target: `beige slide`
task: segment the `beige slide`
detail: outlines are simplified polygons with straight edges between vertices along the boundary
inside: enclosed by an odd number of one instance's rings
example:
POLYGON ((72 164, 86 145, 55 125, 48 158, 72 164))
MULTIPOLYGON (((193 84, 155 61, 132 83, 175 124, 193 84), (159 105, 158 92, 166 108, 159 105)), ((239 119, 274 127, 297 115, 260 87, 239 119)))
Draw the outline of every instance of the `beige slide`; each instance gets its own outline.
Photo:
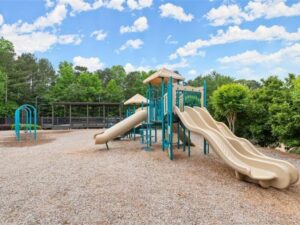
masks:
POLYGON ((123 120, 111 127, 105 130, 104 132, 100 133, 94 135, 95 143, 96 144, 103 144, 127 132, 147 119, 147 113, 146 109, 142 110, 137 110, 134 114, 123 120))
POLYGON ((298 171, 291 169, 293 166, 286 163, 282 163, 273 161, 268 158, 263 156, 259 157, 259 154, 255 154, 245 147, 247 145, 239 141, 230 139, 217 129, 213 128, 207 122, 207 118, 203 119, 200 113, 191 107, 185 107, 185 111, 181 112, 176 106, 175 111, 184 125, 192 132, 202 135, 207 140, 218 156, 220 156, 229 166, 235 170, 235 173, 238 178, 257 183, 264 187, 272 186, 276 188, 282 189, 287 187, 298 180, 298 171))
POLYGON ((287 167, 289 174, 291 178, 291 184, 293 184, 297 182, 299 178, 299 174, 297 169, 293 165, 286 161, 272 158, 265 155, 259 151, 257 149, 251 142, 246 139, 238 137, 223 123, 215 120, 214 119, 206 109, 198 107, 195 107, 195 109, 210 127, 218 131, 226 137, 231 144, 235 146, 237 150, 238 150, 243 154, 254 158, 267 160, 271 162, 280 164, 283 166, 287 167))

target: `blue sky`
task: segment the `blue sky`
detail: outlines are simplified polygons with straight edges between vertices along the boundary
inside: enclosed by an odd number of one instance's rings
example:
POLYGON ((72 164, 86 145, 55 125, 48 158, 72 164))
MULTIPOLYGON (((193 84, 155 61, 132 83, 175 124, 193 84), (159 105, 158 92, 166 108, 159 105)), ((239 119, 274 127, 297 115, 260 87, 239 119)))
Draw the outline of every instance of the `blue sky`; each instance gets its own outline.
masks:
POLYGON ((115 65, 123 65, 128 73, 133 70, 146 70, 166 67, 178 71, 187 78, 191 79, 200 74, 206 74, 213 70, 239 78, 254 79, 258 80, 269 75, 277 75, 283 78, 290 72, 300 74, 300 1, 268 0, 237 1, 231 0, 181 0, 177 1, 155 0, 47 0, 43 1, 33 0, 0 0, 0 35, 13 42, 18 55, 27 52, 33 53, 38 57, 47 57, 56 68, 61 61, 66 60, 71 62, 75 65, 87 66, 91 71, 115 65))

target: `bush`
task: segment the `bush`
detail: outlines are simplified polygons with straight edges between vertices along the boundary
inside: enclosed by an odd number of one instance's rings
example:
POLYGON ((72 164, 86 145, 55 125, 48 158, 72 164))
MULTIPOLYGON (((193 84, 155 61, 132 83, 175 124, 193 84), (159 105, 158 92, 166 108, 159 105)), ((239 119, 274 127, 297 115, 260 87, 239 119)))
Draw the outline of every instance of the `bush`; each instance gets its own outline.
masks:
MULTIPOLYGON (((21 130, 25 130, 26 128, 26 124, 21 124, 20 127, 21 130)), ((34 124, 29 124, 29 128, 31 128, 31 130, 34 130, 34 124)), ((36 124, 36 129, 39 130, 41 130, 41 126, 37 125, 36 124)), ((11 129, 14 130, 15 128, 15 124, 12 124, 11 129)))
POLYGON ((298 147, 290 151, 291 153, 300 154, 300 147, 298 147))

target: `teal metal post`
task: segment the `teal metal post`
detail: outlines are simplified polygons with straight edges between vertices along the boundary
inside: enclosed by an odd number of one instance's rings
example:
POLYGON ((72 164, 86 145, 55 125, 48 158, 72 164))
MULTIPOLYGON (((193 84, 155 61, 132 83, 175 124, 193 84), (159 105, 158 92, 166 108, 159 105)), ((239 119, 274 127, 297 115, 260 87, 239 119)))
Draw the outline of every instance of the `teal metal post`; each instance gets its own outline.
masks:
POLYGON ((157 125, 155 123, 154 127, 155 131, 155 144, 157 141, 157 125))
POLYGON ((31 126, 32 122, 32 112, 30 108, 28 111, 29 115, 28 113, 28 125, 27 123, 28 127, 29 133, 31 133, 31 128, 32 130, 31 126))
MULTIPOLYGON (((203 84, 203 107, 206 108, 207 106, 206 92, 207 90, 206 82, 204 79, 203 84)), ((204 147, 203 145, 204 150, 204 154, 208 154, 209 152, 209 147, 206 139, 204 139, 204 147)))
MULTIPOLYGON (((136 129, 135 125, 133 131, 134 135, 133 133, 134 137, 134 142, 136 139, 136 129)), ((135 113, 136 109, 136 107, 134 104, 133 113, 135 113)))
POLYGON ((153 100, 151 100, 152 98, 152 86, 150 83, 150 89, 149 98, 150 102, 149 103, 150 105, 149 109, 150 107, 149 120, 149 128, 150 128, 149 133, 150 137, 149 142, 150 147, 152 144, 152 126, 151 128, 152 118, 153 104, 153 100))
MULTIPOLYGON (((180 125, 178 121, 177 126, 177 148, 180 149, 180 125)), ((179 109, 179 103, 180 93, 177 89, 176 91, 176 105, 179 109)), ((177 84, 179 84, 179 81, 177 81, 177 84)))
POLYGON ((173 78, 171 77, 169 78, 168 89, 168 125, 169 143, 169 154, 170 160, 173 160, 173 132, 172 128, 173 120, 173 92, 172 88, 173 84, 173 78))
POLYGON ((162 132, 162 150, 164 151, 165 135, 165 127, 164 112, 164 94, 165 94, 164 92, 165 88, 164 83, 164 79, 162 76, 161 82, 162 80, 161 87, 161 116, 162 132))

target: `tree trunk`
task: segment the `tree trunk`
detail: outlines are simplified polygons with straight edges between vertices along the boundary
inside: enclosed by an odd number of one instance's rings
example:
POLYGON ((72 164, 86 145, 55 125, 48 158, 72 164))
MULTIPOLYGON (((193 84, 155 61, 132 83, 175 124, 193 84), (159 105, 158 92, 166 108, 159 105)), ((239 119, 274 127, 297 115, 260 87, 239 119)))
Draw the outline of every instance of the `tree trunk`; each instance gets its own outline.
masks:
POLYGON ((235 124, 237 116, 237 113, 236 112, 232 112, 228 114, 227 117, 226 116, 228 122, 229 128, 234 134, 235 132, 235 124))

